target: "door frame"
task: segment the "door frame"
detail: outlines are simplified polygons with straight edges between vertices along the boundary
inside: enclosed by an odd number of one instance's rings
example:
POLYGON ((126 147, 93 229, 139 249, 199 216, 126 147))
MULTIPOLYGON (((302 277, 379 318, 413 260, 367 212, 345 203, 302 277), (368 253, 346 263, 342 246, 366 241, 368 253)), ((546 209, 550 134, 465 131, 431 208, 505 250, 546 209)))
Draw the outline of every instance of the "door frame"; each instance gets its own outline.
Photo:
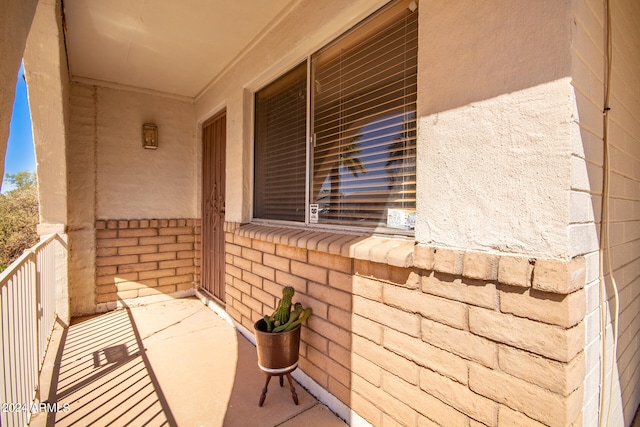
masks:
POLYGON ((226 300, 225 265, 225 235, 224 231, 226 196, 225 192, 226 178, 226 108, 202 123, 202 165, 201 178, 202 182, 201 195, 201 260, 200 289, 223 306, 226 300), (207 128, 212 128, 208 132, 207 128))

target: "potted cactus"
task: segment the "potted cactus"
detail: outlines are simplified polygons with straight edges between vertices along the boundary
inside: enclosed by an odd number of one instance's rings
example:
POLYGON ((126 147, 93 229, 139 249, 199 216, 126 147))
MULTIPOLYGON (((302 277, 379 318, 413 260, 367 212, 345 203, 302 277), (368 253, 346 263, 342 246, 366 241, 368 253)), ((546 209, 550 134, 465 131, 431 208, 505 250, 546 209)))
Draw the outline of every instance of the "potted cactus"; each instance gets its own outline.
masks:
POLYGON ((304 308, 301 303, 292 301, 295 292, 292 287, 288 286, 283 289, 283 296, 273 314, 265 316, 254 324, 259 368, 268 376, 259 401, 259 406, 263 406, 269 382, 272 376, 279 376, 280 386, 283 386, 283 376, 287 377, 294 402, 298 405, 298 400, 290 374, 297 367, 298 361, 301 325, 312 313, 311 308, 304 308))

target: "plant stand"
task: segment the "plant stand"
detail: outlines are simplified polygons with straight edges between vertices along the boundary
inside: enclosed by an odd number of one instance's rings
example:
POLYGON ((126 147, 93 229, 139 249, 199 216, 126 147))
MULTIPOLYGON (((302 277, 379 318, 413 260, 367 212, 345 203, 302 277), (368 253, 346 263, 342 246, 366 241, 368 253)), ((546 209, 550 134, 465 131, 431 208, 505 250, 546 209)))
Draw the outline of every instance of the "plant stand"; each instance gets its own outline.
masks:
POLYGON ((259 406, 263 405, 271 378, 278 375, 281 388, 284 383, 284 377, 287 378, 294 403, 298 406, 298 397, 296 393, 290 373, 294 371, 297 367, 298 363, 300 336, 301 324, 290 331, 275 333, 266 332, 266 325, 263 320, 259 320, 254 326, 256 337, 256 344, 259 367, 267 377, 259 401, 259 406))
POLYGON ((291 379, 290 371, 282 374, 264 372, 267 375, 265 384, 260 397, 259 404, 260 408, 262 406, 266 397, 266 394, 268 390, 268 386, 270 381, 273 376, 279 376, 279 383, 282 388, 284 383, 283 376, 287 378, 294 403, 298 406, 298 397, 296 393, 292 378, 291 379))

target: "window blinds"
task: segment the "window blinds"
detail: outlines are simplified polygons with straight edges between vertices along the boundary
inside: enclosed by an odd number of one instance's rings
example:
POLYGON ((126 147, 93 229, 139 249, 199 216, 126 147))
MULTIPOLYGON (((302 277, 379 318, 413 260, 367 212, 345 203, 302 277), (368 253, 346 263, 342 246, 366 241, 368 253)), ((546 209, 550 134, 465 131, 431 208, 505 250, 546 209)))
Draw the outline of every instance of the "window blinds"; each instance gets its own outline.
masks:
POLYGON ((389 209, 415 209, 416 191, 416 120, 417 62, 417 13, 409 11, 405 2, 372 18, 312 57, 313 99, 313 126, 314 140, 311 202, 319 204, 319 222, 350 225, 385 226, 389 209))
POLYGON ((306 115, 307 67, 305 62, 257 93, 255 99, 255 151, 254 188, 254 217, 266 219, 298 221, 305 221, 306 148, 306 115))
POLYGON ((384 228, 391 213, 415 211, 416 195, 416 109, 418 26, 415 4, 409 0, 403 0, 383 9, 311 57, 311 81, 307 83, 307 61, 255 94, 254 218, 304 222, 307 203, 318 204, 318 223, 384 228), (307 167, 307 85, 312 88, 309 125, 313 138, 309 171, 307 167))

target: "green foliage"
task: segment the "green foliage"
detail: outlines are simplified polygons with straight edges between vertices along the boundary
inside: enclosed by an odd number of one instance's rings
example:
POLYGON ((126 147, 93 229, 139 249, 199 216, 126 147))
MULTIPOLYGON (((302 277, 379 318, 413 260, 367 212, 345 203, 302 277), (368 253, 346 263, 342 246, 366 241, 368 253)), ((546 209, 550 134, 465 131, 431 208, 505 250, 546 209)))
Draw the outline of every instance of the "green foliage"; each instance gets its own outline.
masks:
POLYGON ((265 315, 263 319, 266 325, 266 331, 275 333, 280 332, 293 330, 299 324, 305 321, 312 313, 312 308, 304 308, 301 303, 297 302, 293 305, 293 311, 291 310, 292 306, 291 301, 295 292, 294 288, 290 286, 283 287, 283 296, 276 310, 271 316, 265 315))
POLYGON ((14 185, 15 189, 20 189, 31 188, 36 187, 37 179, 35 174, 27 171, 22 171, 15 174, 5 174, 5 180, 14 185))
POLYGON ((27 172, 20 172, 14 175, 7 174, 6 179, 17 187, 5 194, 0 194, 0 272, 20 256, 24 251, 37 243, 38 237, 36 228, 39 220, 38 212, 39 208, 35 174, 27 172))

